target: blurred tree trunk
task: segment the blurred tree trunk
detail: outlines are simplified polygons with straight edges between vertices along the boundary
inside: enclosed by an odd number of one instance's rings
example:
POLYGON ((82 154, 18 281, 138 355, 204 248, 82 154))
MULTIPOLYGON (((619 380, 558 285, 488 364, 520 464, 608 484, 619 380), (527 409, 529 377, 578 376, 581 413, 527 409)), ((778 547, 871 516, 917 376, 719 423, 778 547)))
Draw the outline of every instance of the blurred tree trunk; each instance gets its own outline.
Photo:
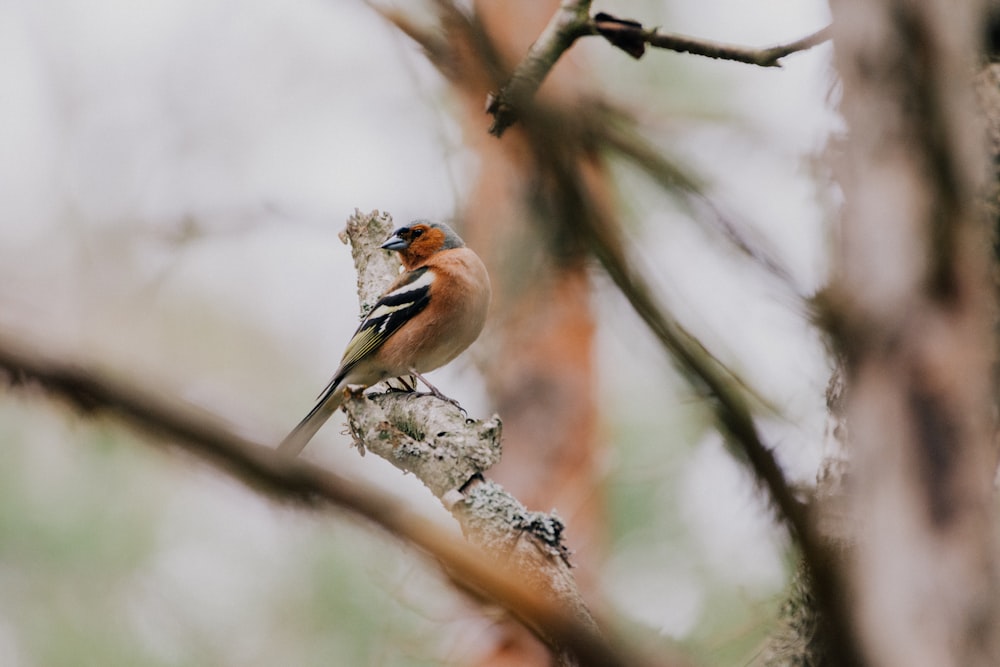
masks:
MULTIPOLYGON (((485 249, 496 285, 496 317, 489 341, 491 354, 484 360, 489 390, 504 420, 504 458, 491 472, 531 509, 557 508, 570 527, 569 543, 576 549, 577 576, 582 587, 593 589, 593 569, 602 549, 604 497, 598 429, 594 351, 595 327, 586 257, 580 245, 547 233, 557 225, 536 220, 539 215, 563 213, 542 203, 553 198, 550 184, 540 183, 519 129, 498 140, 484 133, 490 119, 482 113, 482 103, 488 91, 483 88, 468 98, 466 128, 481 161, 479 176, 463 215, 471 236, 485 249)), ((476 9, 494 43, 503 48, 502 60, 514 66, 556 9, 558 2, 480 0, 476 9)), ((545 85, 549 96, 573 96, 573 86, 563 86, 575 64, 570 59, 559 65, 545 85)), ((592 162, 582 162, 578 167, 587 174, 592 188, 603 189, 604 173, 595 173, 592 162)))
MULTIPOLYGON (((479 159, 477 179, 461 215, 464 236, 485 258, 494 284, 494 307, 482 347, 488 351, 481 359, 489 393, 504 421, 504 448, 502 461, 490 474, 532 510, 556 510, 566 523, 578 583, 592 603, 596 590, 594 572, 603 551, 604 515, 603 471, 596 397, 596 371, 593 348, 595 328, 589 279, 583 249, 571 240, 556 237, 547 231, 558 227, 537 217, 560 212, 544 203, 556 199, 550 185, 535 176, 539 171, 521 128, 516 125, 499 140, 487 134, 490 118, 483 112, 487 95, 497 88, 497 71, 491 71, 482 50, 492 48, 500 73, 511 71, 554 13, 559 3, 533 0, 479 0, 473 6, 486 40, 466 46, 481 53, 461 60, 463 73, 450 77, 462 106, 460 111, 465 141, 479 159)), ((495 648, 484 655, 480 665, 541 665, 550 662, 545 650, 516 623, 501 623, 493 639, 495 648)), ((541 89, 542 100, 566 104, 577 92, 572 79, 573 57, 562 60, 541 89)), ((603 189, 604 174, 583 163, 593 188, 603 189)))
MULTIPOLYGON (((995 212, 996 182, 987 188, 983 128, 976 118, 972 81, 983 22, 982 8, 975 3, 838 0, 833 3, 835 60, 844 86, 842 110, 849 129, 839 170, 846 201, 835 254, 835 275, 823 305, 840 365, 830 389, 830 406, 849 460, 845 472, 833 464, 820 483, 818 502, 828 537, 843 545, 853 622, 867 665, 942 666, 1000 665, 996 524, 993 481, 996 468, 995 382, 996 259, 990 252, 995 232, 983 203, 988 198, 995 212)), ((829 641, 811 605, 807 579, 799 582, 788 605, 789 631, 772 646, 766 664, 829 665, 829 641)), ((996 74, 985 72, 977 83, 990 128, 1000 127, 996 74)))

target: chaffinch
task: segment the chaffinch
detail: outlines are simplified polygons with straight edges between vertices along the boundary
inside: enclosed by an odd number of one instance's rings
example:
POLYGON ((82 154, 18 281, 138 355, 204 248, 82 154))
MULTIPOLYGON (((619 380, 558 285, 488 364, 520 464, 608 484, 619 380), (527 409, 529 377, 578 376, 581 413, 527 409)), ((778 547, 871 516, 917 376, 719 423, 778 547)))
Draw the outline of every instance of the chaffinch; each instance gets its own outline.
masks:
POLYGON ((342 403, 347 385, 370 386, 389 379, 411 375, 423 381, 434 395, 449 401, 421 375, 447 364, 474 342, 483 328, 491 298, 490 280, 483 262, 450 227, 442 223, 419 220, 395 231, 380 247, 398 252, 405 270, 381 297, 361 323, 347 346, 339 367, 315 406, 281 443, 279 450, 290 456, 297 455, 342 403))

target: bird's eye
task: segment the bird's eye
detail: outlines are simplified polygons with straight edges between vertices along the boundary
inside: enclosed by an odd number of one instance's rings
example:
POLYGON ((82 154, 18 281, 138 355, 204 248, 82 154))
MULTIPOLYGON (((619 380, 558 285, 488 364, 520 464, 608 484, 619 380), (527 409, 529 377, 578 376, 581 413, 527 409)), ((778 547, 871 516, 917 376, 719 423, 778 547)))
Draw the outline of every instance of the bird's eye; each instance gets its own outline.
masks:
POLYGON ((424 230, 420 228, 416 228, 411 230, 411 235, 413 238, 417 238, 423 234, 424 230))

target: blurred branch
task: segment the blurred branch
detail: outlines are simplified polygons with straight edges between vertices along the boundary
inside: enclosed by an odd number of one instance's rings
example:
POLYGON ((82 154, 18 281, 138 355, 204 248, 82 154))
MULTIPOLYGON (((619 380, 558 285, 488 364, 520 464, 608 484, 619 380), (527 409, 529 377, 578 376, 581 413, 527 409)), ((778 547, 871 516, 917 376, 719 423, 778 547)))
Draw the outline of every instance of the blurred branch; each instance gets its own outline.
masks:
POLYGON ((649 664, 602 637, 592 625, 556 601, 541 594, 523 577, 524 573, 497 560, 495 556, 455 539, 453 533, 411 508, 409 504, 377 486, 347 477, 302 460, 281 456, 272 448, 238 434, 222 425, 219 419, 192 406, 154 393, 146 387, 119 380, 95 369, 83 367, 58 358, 31 351, 25 344, 0 336, 0 368, 6 372, 12 385, 30 389, 33 384, 88 415, 107 414, 150 436, 149 442, 167 449, 182 449, 275 501, 313 508, 338 507, 377 525, 439 560, 449 574, 467 589, 496 602, 533 627, 541 628, 547 637, 572 651, 581 665, 634 665, 649 664))
POLYGON ((564 135, 568 125, 557 117, 536 112, 524 126, 544 179, 554 181, 559 215, 540 216, 553 224, 567 225, 566 233, 575 234, 583 240, 639 316, 660 342, 691 385, 705 400, 727 442, 741 455, 736 457, 747 465, 755 480, 766 489, 774 507, 800 549, 815 586, 816 597, 839 641, 836 647, 838 664, 859 665, 857 643, 848 613, 843 576, 836 566, 837 554, 815 529, 809 508, 797 499, 773 453, 760 436, 743 384, 670 315, 658 305, 648 282, 627 255, 619 228, 593 197, 577 164, 582 158, 575 142, 564 135))
POLYGON ((646 45, 718 59, 728 60, 765 67, 781 67, 780 59, 793 53, 811 48, 831 38, 829 26, 791 43, 757 49, 715 42, 643 28, 641 23, 631 20, 618 18, 602 12, 590 17, 590 0, 563 0, 544 30, 498 92, 488 97, 486 110, 494 119, 489 132, 498 138, 511 126, 534 97, 542 82, 564 53, 581 37, 599 35, 637 59, 644 55, 646 45))
POLYGON ((612 108, 598 108, 591 114, 586 114, 583 122, 587 124, 585 131, 594 137, 595 143, 611 150, 641 169, 666 192, 681 200, 693 218, 704 223, 719 234, 741 253, 755 262, 792 291, 801 300, 802 292, 790 271, 771 249, 760 238, 755 238, 745 223, 740 224, 727 215, 706 191, 705 187, 688 168, 655 149, 651 141, 636 130, 634 120, 623 111, 612 108))
POLYGON ((703 396, 727 442, 743 454, 739 459, 745 461, 756 481, 766 489, 770 498, 801 551, 814 581, 817 597, 841 642, 837 648, 843 664, 857 665, 855 639, 850 630, 850 618, 844 597, 843 578, 834 565, 836 559, 830 544, 826 543, 814 528, 808 507, 797 499, 770 447, 765 444, 758 430, 751 410, 744 397, 745 389, 692 335, 657 305, 646 281, 631 265, 622 252, 619 244, 605 236, 609 226, 596 222, 587 232, 595 256, 640 317, 676 362, 693 387, 703 396))
POLYGON ((678 365, 695 390, 708 401, 716 420, 750 465, 756 478, 764 484, 781 515, 797 536, 807 531, 806 508, 795 496, 773 454, 759 436, 751 410, 745 398, 746 389, 740 381, 677 321, 657 304, 647 281, 635 268, 634 262, 627 258, 622 240, 615 227, 591 201, 586 187, 566 165, 553 158, 552 146, 539 136, 541 149, 549 158, 549 166, 560 183, 559 191, 565 199, 562 206, 575 214, 569 218, 578 223, 573 230, 582 234, 590 250, 639 316, 678 365))

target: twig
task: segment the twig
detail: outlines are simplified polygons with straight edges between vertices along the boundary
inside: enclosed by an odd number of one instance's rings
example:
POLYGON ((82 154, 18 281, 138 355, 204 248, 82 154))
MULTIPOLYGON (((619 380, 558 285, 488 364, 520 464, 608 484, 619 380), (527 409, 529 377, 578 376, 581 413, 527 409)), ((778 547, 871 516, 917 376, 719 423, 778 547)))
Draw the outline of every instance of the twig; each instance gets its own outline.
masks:
POLYGON ((600 34, 613 45, 638 59, 644 55, 646 45, 718 59, 728 60, 765 67, 781 67, 780 59, 793 53, 811 48, 830 38, 830 28, 826 27, 801 39, 785 44, 759 49, 715 42, 644 28, 641 23, 599 12, 592 19, 589 15, 591 2, 587 0, 564 0, 543 31, 502 87, 488 98, 486 111, 494 117, 489 133, 499 138, 514 123, 530 103, 545 78, 565 51, 569 49, 578 38, 600 34))
POLYGON ((780 59, 794 53, 810 49, 830 39, 831 30, 829 26, 807 36, 789 43, 763 48, 757 48, 728 44, 672 33, 660 32, 659 28, 645 29, 638 22, 622 20, 600 12, 593 20, 594 31, 638 59, 645 53, 644 45, 685 53, 764 67, 781 67, 780 59))
POLYGON ((564 0, 537 40, 533 43, 525 57, 516 68, 498 94, 488 98, 486 111, 495 117, 489 132, 499 138, 507 128, 516 121, 518 110, 532 99, 546 76, 561 56, 578 38, 592 33, 589 18, 590 0, 564 0))
POLYGON ((550 164, 559 183, 558 190, 565 199, 566 210, 574 210, 577 214, 569 218, 577 222, 574 230, 583 236, 593 254, 635 311, 676 362, 695 390, 706 399, 722 431, 750 465, 757 480, 765 486, 780 515, 797 537, 808 531, 806 508, 795 496, 772 452, 762 441, 740 382, 678 322, 658 305, 646 280, 626 256, 622 241, 613 231, 613 226, 601 216, 598 205, 590 200, 586 190, 569 169, 553 160, 550 164))
MULTIPOLYGON (((636 130, 636 123, 629 113, 606 102, 591 104, 586 112, 563 116, 561 125, 569 122, 578 127, 578 135, 571 139, 578 145, 591 145, 612 150, 640 168, 691 211, 693 218, 719 233, 737 249, 778 279, 800 301, 804 299, 803 292, 789 269, 763 240, 755 236, 744 222, 716 202, 690 168, 656 151, 636 130)), ((437 0, 441 15, 438 27, 433 29, 419 24, 401 10, 391 10, 378 6, 374 7, 384 18, 422 47, 432 64, 459 87, 468 87, 470 83, 459 72, 480 71, 479 79, 499 80, 496 74, 501 68, 489 38, 474 21, 475 17, 464 14, 446 0, 437 0), (461 35, 464 45, 460 47, 455 44, 456 35, 461 35)))
POLYGON ((599 233, 591 235, 592 248, 604 268, 638 314, 679 365, 694 387, 702 394, 728 442, 741 451, 757 482, 763 485, 802 552, 816 587, 817 598, 830 620, 833 634, 842 639, 837 648, 839 657, 847 658, 842 664, 858 664, 856 638, 850 631, 850 620, 846 604, 843 578, 835 567, 835 557, 829 544, 825 542, 813 527, 808 508, 797 499, 771 449, 765 444, 758 431, 752 413, 734 382, 700 344, 656 305, 644 280, 629 267, 629 263, 599 233))
POLYGON ((634 126, 636 122, 623 112, 613 109, 609 109, 593 116, 588 114, 584 120, 587 124, 586 132, 601 146, 612 150, 641 169, 668 193, 680 199, 691 212, 692 218, 718 233, 735 248, 781 282, 799 301, 804 301, 803 292, 789 269, 763 240, 755 237, 744 222, 735 219, 713 200, 697 177, 690 173, 688 168, 653 148, 649 140, 639 135, 634 126))

